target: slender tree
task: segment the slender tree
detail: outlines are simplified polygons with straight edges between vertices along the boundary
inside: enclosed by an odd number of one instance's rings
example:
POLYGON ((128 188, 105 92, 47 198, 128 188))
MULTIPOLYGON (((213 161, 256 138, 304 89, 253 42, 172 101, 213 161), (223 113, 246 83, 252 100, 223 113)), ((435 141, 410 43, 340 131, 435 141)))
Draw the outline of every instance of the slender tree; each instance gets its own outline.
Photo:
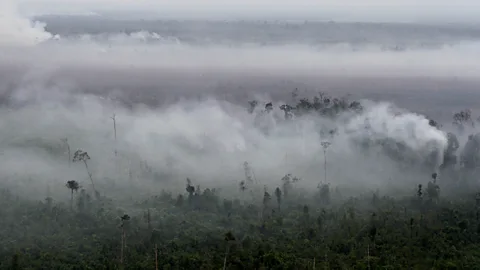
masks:
POLYGON ((292 175, 290 174, 286 174, 281 180, 283 183, 282 187, 283 191, 284 198, 287 198, 290 191, 292 187, 291 181, 292 175))
POLYGON ((127 221, 130 220, 130 216, 126 214, 124 214, 124 215, 120 217, 121 221, 121 223, 120 227, 122 231, 121 240, 121 251, 120 262, 123 267, 124 259, 124 250, 126 246, 126 239, 125 226, 127 221))
POLYGON ((367 246, 367 269, 370 270, 370 248, 368 243, 367 246))
POLYGON ((195 192, 195 188, 192 184, 191 180, 188 178, 185 180, 187 181, 186 190, 187 191, 189 195, 188 200, 189 198, 189 203, 192 203, 193 201, 193 197, 195 192))
POLYGON ((246 183, 245 181, 241 181, 239 185, 239 189, 240 189, 242 196, 242 198, 243 200, 245 196, 244 195, 247 188, 246 183))
POLYGON ((154 250, 155 254, 155 270, 158 270, 158 248, 156 243, 155 246, 154 250))
POLYGON ((252 168, 251 167, 247 161, 245 161, 243 165, 245 176, 245 182, 253 184, 255 182, 256 185, 258 183, 252 168))
POLYGON ((324 179, 325 183, 329 183, 327 181, 327 150, 331 143, 327 141, 323 141, 325 142, 321 142, 322 148, 323 146, 324 158, 324 179))
POLYGON ((144 218, 147 224, 149 230, 151 230, 151 219, 150 208, 147 208, 147 210, 144 214, 144 218))
POLYGON ((439 197, 440 188, 439 185, 435 184, 437 183, 437 173, 433 173, 432 176, 432 181, 429 181, 427 187, 427 193, 430 200, 436 203, 439 197))
POLYGON ((73 180, 68 180, 66 184, 66 187, 71 190, 71 196, 70 207, 72 211, 73 209, 73 195, 74 191, 77 192, 80 187, 77 181, 73 180))
POLYGON ((325 249, 324 259, 325 257, 324 269, 327 270, 329 268, 328 257, 328 249, 325 249))
POLYGON ((230 231, 226 233, 224 238, 226 243, 226 250, 224 258, 223 270, 226 270, 227 261, 228 253, 229 255, 230 246, 230 242, 232 242, 236 240, 231 231, 230 231))
POLYGON ((330 184, 328 183, 320 183, 317 187, 319 190, 319 197, 320 201, 324 204, 329 204, 331 196, 330 195, 330 184))
POLYGON ((98 200, 100 197, 98 191, 96 190, 92 174, 89 169, 87 162, 87 161, 91 159, 87 152, 85 152, 79 149, 74 153, 73 162, 77 162, 82 161, 84 164, 88 174, 90 180, 92 185, 93 190, 98 200))
POLYGON ((280 197, 282 197, 282 193, 279 187, 278 186, 275 190, 275 195, 277 200, 278 208, 279 212, 281 207, 281 202, 282 198, 280 197))
POLYGON ((422 184, 419 184, 418 187, 417 192, 417 196, 419 201, 422 200, 423 193, 422 188, 422 184))
POLYGON ((65 146, 66 146, 68 155, 68 159, 69 167, 72 161, 71 153, 71 149, 70 145, 68 141, 68 138, 63 138, 65 139, 61 139, 65 146))
POLYGON ((115 146, 115 156, 117 156, 117 137, 116 120, 116 114, 114 113, 112 117, 109 117, 112 119, 113 123, 114 134, 115 146))
POLYGON ((264 190, 263 203, 263 207, 262 216, 265 221, 265 214, 271 200, 271 195, 268 193, 267 188, 268 187, 264 186, 264 190))

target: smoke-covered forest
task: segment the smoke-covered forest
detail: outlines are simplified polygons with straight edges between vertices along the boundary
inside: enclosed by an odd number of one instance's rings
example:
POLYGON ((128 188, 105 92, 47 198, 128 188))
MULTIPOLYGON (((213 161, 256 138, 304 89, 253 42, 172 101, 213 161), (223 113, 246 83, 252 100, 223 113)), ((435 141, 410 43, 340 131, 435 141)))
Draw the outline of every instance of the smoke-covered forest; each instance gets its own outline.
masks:
POLYGON ((338 0, 327 10, 325 1, 271 1, 268 5, 255 1, 229 1, 203 0, 210 6, 199 11, 192 1, 126 1, 0 0, 0 269, 379 269, 480 269, 480 187, 477 176, 480 159, 480 113, 478 109, 480 65, 478 10, 472 0, 463 0, 463 9, 453 6, 404 5, 404 0, 377 10, 362 2, 338 0))
MULTIPOLYGON (((414 149, 411 144, 375 134, 353 141, 366 158, 371 151, 381 151, 384 158, 389 158, 403 170, 418 171, 418 180, 402 187, 361 188, 338 184, 335 174, 329 175, 328 168, 338 161, 328 159, 330 148, 344 132, 337 129, 320 129, 323 140, 320 144, 323 156, 315 165, 320 168, 306 180, 285 170, 282 177, 269 179, 255 174, 256 163, 242 162, 243 174, 224 179, 223 185, 198 183, 194 174, 184 180, 184 188, 175 192, 166 189, 152 196, 140 198, 114 199, 107 195, 112 184, 94 185, 98 179, 89 168, 98 161, 83 150, 72 151, 67 138, 62 140, 66 166, 82 166, 86 177, 81 180, 66 180, 63 184, 64 199, 54 199, 47 186, 46 191, 36 190, 37 195, 46 194, 42 199, 27 199, 3 184, 1 195, 1 269, 278 269, 476 269, 480 264, 477 254, 480 237, 480 195, 475 176, 479 151, 477 135, 468 136, 466 143, 460 143, 456 136, 462 136, 476 124, 469 111, 465 110, 453 115, 453 122, 456 132, 445 133, 437 122, 423 118, 426 127, 445 135, 446 143, 423 149, 414 149)), ((244 109, 258 120, 269 116, 283 122, 293 123, 307 117, 340 121, 346 115, 351 118, 365 114, 368 109, 361 101, 350 101, 345 98, 334 98, 321 94, 311 99, 298 97, 298 92, 292 92, 293 104, 252 101, 244 109)), ((153 169, 144 163, 139 171, 149 174, 153 169)), ((399 111, 394 114, 399 118, 412 113, 399 111)), ((260 126, 261 132, 272 132, 268 126, 260 126)), ((122 152, 117 150, 108 154, 118 158, 122 152)), ((156 175, 158 185, 162 185, 162 176, 156 175)), ((365 125, 365 129, 375 132, 372 126, 365 125)))

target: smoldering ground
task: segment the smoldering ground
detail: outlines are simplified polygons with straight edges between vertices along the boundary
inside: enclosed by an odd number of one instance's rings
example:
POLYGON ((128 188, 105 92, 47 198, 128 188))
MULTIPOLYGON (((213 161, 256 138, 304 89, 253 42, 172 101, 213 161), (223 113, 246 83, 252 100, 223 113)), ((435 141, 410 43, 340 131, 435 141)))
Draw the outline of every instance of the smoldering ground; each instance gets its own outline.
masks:
MULTIPOLYGON (((321 49, 299 44, 262 47, 255 45, 223 46, 219 45, 197 46, 163 38, 155 33, 109 34, 100 38, 88 34, 66 37, 46 32, 39 23, 34 28, 29 20, 12 14, 18 27, 28 29, 11 38, 10 31, 2 30, 1 70, 2 75, 1 162, 3 184, 16 187, 19 193, 44 197, 47 187, 56 196, 67 196, 64 185, 67 180, 74 179, 90 190, 90 181, 84 163, 72 162, 66 148, 87 150, 91 158, 87 163, 97 188, 101 193, 116 197, 157 193, 162 189, 184 189, 186 176, 201 186, 217 186, 233 190, 244 177, 243 162, 248 161, 260 183, 273 187, 280 185, 282 176, 289 173, 302 178, 298 185, 305 188, 315 187, 324 177, 324 154, 321 142, 328 140, 332 143, 327 152, 328 181, 335 185, 375 188, 400 187, 410 190, 417 183, 426 179, 432 170, 406 170, 379 149, 366 153, 356 147, 354 143, 365 138, 388 139, 404 143, 414 150, 415 158, 422 160, 435 148, 441 154, 446 146, 445 133, 430 126, 426 118, 415 113, 402 111, 385 102, 364 101, 365 111, 360 114, 345 112, 334 121, 328 118, 306 115, 291 121, 284 121, 279 105, 292 101, 288 93, 299 86, 305 95, 322 90, 338 96, 350 91, 357 97, 382 99, 393 93, 387 89, 399 88, 404 95, 429 99, 429 112, 452 111, 468 105, 475 93, 464 89, 474 89, 480 68, 475 60, 479 52, 475 42, 464 42, 431 50, 411 49, 402 52, 386 51, 375 45, 353 51, 351 45, 336 45, 321 49), (450 102, 443 93, 448 93, 445 81, 463 91, 463 95, 447 96, 459 103, 450 102), (247 101, 257 99, 261 105, 253 114, 247 113, 247 101), (273 100, 275 105, 272 114, 262 113, 263 104, 273 100), (337 135, 332 138, 321 133, 326 129, 337 129, 337 135), (362 93, 355 89, 371 87, 375 91, 362 93), (432 104, 432 100, 444 100, 441 107, 432 104), (116 140, 112 119, 115 114, 116 140), (330 89, 321 89, 326 83, 330 89), (367 121, 370 128, 364 129, 367 121), (418 90, 417 86, 428 88, 418 90)), ((413 103, 407 99, 399 99, 401 107, 413 103)))

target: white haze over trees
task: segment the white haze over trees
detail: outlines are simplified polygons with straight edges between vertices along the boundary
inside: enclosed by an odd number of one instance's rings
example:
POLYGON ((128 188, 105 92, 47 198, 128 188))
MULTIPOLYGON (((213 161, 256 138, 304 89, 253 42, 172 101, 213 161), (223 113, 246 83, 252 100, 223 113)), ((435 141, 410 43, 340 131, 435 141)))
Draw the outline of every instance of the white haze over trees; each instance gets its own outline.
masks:
POLYGON ((330 182, 334 185, 411 188, 439 167, 448 141, 445 132, 432 127, 424 116, 402 110, 389 103, 365 101, 363 113, 344 112, 333 120, 307 114, 292 121, 283 120, 284 113, 278 106, 293 100, 276 100, 271 114, 263 113, 264 105, 271 100, 261 95, 254 97, 260 104, 251 115, 246 108, 211 96, 198 100, 183 100, 156 109, 138 104, 127 109, 114 98, 84 94, 74 80, 53 76, 63 70, 163 70, 168 69, 201 71, 218 70, 283 73, 310 73, 389 76, 406 75, 477 77, 480 71, 478 44, 466 42, 434 50, 409 50, 399 53, 384 51, 375 47, 356 52, 341 46, 320 50, 300 45, 273 47, 244 46, 232 47, 214 46, 196 47, 169 40, 153 44, 146 43, 145 38, 162 39, 154 33, 116 34, 101 40, 89 35, 65 38, 46 31, 43 24, 22 17, 14 5, 2 2, 0 9, 0 61, 2 69, 15 68, 23 72, 1 109, 0 128, 0 172, 2 181, 32 194, 47 185, 65 196, 64 183, 72 178, 89 188, 88 172, 92 175, 98 191, 108 194, 124 194, 128 191, 155 192, 163 188, 184 188, 185 178, 190 177, 199 185, 237 186, 244 176, 243 165, 246 160, 255 172, 255 176, 263 185, 276 185, 287 172, 302 178, 299 185, 310 189, 323 180, 323 141, 332 142, 327 154, 330 182), (433 168, 407 171, 379 149, 365 153, 356 145, 366 139, 377 140, 389 139, 406 145, 414 151, 414 158, 421 161, 438 152, 433 168), (80 148, 92 157, 88 162, 90 172, 82 164, 69 162, 66 141, 73 152, 80 148), (112 115, 115 119, 117 138, 114 137, 112 115), (324 130, 337 130, 333 137, 324 130))

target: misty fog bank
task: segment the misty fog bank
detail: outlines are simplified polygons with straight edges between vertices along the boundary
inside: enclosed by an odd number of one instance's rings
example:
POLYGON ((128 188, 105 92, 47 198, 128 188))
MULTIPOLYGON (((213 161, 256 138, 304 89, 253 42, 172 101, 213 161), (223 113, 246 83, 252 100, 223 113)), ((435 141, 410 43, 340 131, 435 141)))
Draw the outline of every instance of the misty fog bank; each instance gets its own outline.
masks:
POLYGON ((434 48, 444 44, 480 40, 480 25, 440 25, 380 23, 353 23, 311 22, 307 21, 296 23, 281 21, 219 21, 197 20, 188 21, 174 20, 133 20, 113 19, 103 16, 39 16, 34 19, 46 23, 46 30, 51 33, 66 37, 86 34, 95 36, 123 33, 129 34, 142 32, 155 33, 162 37, 174 38, 185 44, 224 44, 229 45, 247 44, 270 45, 282 45, 292 43, 315 45, 329 45, 341 43, 357 45, 379 44, 387 48, 417 47, 434 48))
POLYGON ((23 14, 36 15, 42 14, 87 15, 101 15, 116 18, 139 19, 175 19, 186 20, 190 19, 207 20, 283 20, 298 21, 307 20, 361 22, 398 22, 413 23, 417 22, 438 23, 479 23, 479 4, 473 0, 462 0, 458 1, 444 0, 440 1, 424 0, 420 4, 414 1, 404 1, 391 0, 387 2, 374 0, 361 2, 348 0, 333 1, 329 0, 313 0, 293 1, 289 0, 275 1, 264 0, 260 1, 217 1, 210 0, 201 2, 186 0, 174 1, 156 1, 152 0, 134 1, 121 1, 104 0, 90 1, 86 0, 65 2, 60 0, 18 0, 17 2, 23 14))
MULTIPOLYGON (((262 184, 275 185, 288 172, 304 179, 299 185, 307 190, 321 181, 325 169, 318 165, 325 162, 322 142, 328 141, 332 143, 328 150, 329 179, 323 179, 333 184, 360 187, 410 188, 440 167, 447 141, 445 131, 431 126, 425 116, 401 109, 389 102, 399 100, 400 106, 430 112, 436 120, 449 122, 452 111, 472 103, 477 94, 480 49, 476 40, 455 38, 456 32, 433 48, 407 47, 403 49, 385 49, 378 38, 360 45, 347 40, 312 46, 303 40, 277 45, 241 44, 217 44, 215 37, 210 44, 195 44, 175 35, 171 37, 149 31, 105 33, 101 34, 52 32, 45 24, 32 22, 11 9, 0 31, 0 87, 2 98, 0 129, 2 134, 0 164, 4 184, 15 186, 26 192, 47 186, 55 190, 63 189, 66 179, 73 179, 88 187, 90 172, 100 192, 122 196, 126 190, 142 192, 157 192, 161 189, 184 189, 186 176, 194 179, 197 184, 227 187, 233 191, 244 177, 243 162, 249 162, 262 184), (306 114, 291 121, 286 119, 279 105, 296 102, 288 93, 298 88, 307 98, 321 90, 338 97, 351 92, 358 99, 363 99, 364 110, 359 114, 348 110, 333 117, 315 114, 306 114), (409 146, 409 158, 419 166, 407 167, 388 156, 380 146, 365 152, 358 146, 371 140, 395 142, 409 146), (91 157, 87 164, 72 162, 72 153, 78 149, 86 150, 91 157), (259 105, 253 113, 248 113, 248 101, 259 100, 259 105), (274 106, 271 113, 264 112, 264 105, 272 101, 274 106), (330 130, 338 131, 333 138, 328 134, 330 130), (456 41, 450 45, 445 40, 456 41)), ((467 140, 464 134, 460 139, 463 144, 467 140)), ((259 35, 269 37, 268 31, 259 35)))

